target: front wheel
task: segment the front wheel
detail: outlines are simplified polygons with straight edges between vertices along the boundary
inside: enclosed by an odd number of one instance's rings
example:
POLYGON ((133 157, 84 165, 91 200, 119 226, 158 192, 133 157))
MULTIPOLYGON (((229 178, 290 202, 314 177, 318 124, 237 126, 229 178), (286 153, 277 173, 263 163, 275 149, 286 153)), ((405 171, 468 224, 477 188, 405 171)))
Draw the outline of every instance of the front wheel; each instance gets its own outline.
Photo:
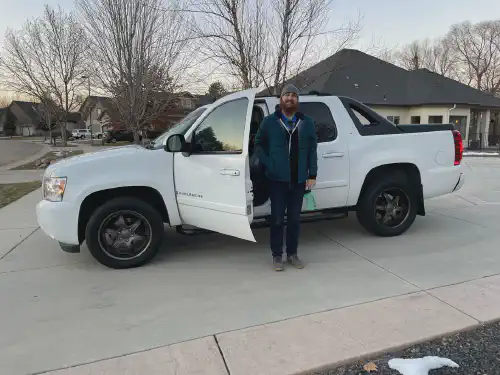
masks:
POLYGON ((163 220, 160 214, 149 204, 139 199, 132 197, 123 197, 114 199, 99 207, 92 215, 86 227, 86 240, 89 250, 96 260, 108 267, 118 269, 137 267, 149 262, 156 254, 161 244, 164 232, 163 220))
POLYGON ((357 209, 357 216, 360 223, 366 230, 376 235, 386 237, 397 236, 407 231, 413 223, 416 217, 418 209, 417 191, 404 173, 396 173, 393 175, 385 175, 374 181, 365 189, 360 198, 357 209))

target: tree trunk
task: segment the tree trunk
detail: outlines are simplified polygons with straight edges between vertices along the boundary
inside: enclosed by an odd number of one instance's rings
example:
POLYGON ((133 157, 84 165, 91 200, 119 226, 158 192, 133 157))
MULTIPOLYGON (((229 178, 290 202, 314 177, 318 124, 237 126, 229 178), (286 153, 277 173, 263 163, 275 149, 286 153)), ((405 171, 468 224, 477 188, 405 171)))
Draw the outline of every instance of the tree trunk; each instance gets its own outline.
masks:
POLYGON ((140 136, 139 131, 135 130, 134 133, 134 144, 140 144, 140 136))

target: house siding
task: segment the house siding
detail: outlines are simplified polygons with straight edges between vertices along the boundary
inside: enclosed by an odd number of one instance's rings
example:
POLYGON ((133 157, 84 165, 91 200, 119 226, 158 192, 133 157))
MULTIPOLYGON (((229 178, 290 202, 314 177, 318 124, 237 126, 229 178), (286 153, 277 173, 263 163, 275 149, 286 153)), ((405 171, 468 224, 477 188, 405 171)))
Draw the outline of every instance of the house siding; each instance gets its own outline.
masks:
POLYGON ((372 109, 385 117, 392 116, 400 116, 400 124, 410 124, 412 116, 419 116, 422 124, 429 124, 429 116, 443 116, 443 123, 449 123, 449 116, 466 116, 470 122, 470 108, 459 108, 449 111, 452 106, 448 107, 425 106, 413 107, 400 107, 378 106, 371 106, 372 109))

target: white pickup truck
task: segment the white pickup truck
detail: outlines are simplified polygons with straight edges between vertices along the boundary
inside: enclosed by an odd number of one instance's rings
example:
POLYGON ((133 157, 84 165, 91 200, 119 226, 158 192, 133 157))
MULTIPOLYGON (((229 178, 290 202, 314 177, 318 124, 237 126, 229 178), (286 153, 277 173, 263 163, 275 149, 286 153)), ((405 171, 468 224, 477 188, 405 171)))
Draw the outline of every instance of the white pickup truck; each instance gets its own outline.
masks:
MULTIPOLYGON (((210 105, 196 109, 178 124, 146 147, 132 145, 107 149, 59 161, 48 168, 43 178, 43 199, 37 206, 38 222, 46 234, 59 242, 62 250, 78 253, 84 240, 95 259, 108 267, 122 268, 139 266, 154 258, 164 237, 164 223, 177 228, 179 233, 192 234, 202 231, 216 232, 255 242, 252 228, 266 225, 270 212, 267 186, 253 153, 253 139, 263 118, 274 110, 279 100, 275 97, 256 97, 257 90, 246 90, 226 96, 210 105)), ((404 233, 414 222, 416 215, 425 215, 424 199, 451 193, 461 188, 465 180, 461 165, 463 149, 461 134, 451 125, 395 125, 366 106, 350 98, 316 94, 300 96, 300 110, 315 120, 318 138, 318 168, 317 183, 314 189, 317 211, 303 213, 303 220, 322 220, 347 216, 348 211, 355 211, 362 226, 377 236, 395 236, 404 233)))

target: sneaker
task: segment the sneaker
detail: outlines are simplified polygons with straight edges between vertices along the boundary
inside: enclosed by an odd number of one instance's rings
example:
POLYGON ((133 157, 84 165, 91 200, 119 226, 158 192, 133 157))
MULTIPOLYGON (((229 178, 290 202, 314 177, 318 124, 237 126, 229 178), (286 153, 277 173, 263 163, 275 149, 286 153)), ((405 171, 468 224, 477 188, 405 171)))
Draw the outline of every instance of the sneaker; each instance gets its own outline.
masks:
POLYGON ((273 257, 273 264, 275 271, 280 272, 280 271, 284 271, 284 265, 281 257, 273 257))
POLYGON ((288 256, 287 259, 288 263, 297 269, 303 269, 304 267, 303 263, 302 262, 298 257, 297 255, 291 255, 293 256, 288 256))

